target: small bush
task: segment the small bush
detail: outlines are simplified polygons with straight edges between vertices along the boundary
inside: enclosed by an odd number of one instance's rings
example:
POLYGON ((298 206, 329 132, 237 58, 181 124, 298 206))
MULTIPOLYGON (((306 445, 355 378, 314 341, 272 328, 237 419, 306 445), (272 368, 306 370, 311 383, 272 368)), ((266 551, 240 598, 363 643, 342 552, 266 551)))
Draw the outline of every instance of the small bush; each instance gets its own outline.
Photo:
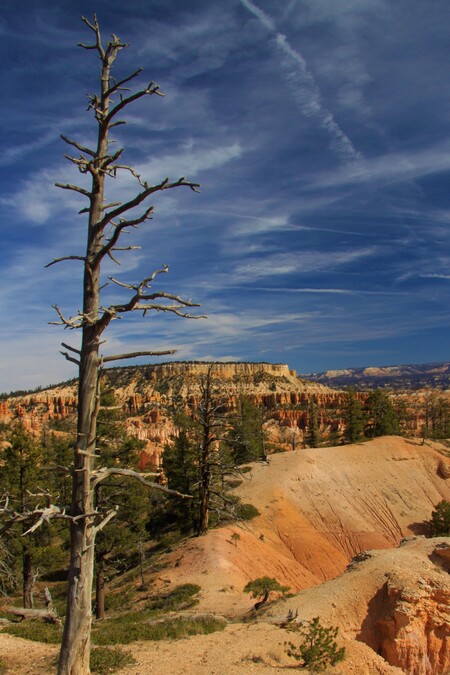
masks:
POLYGON ((435 511, 433 511, 430 523, 431 529, 431 533, 433 537, 446 536, 450 536, 450 502, 446 500, 443 500, 437 504, 435 511))
POLYGON ((297 660, 299 668, 308 668, 310 672, 315 673, 323 672, 329 665, 333 666, 345 659, 345 648, 338 648, 336 640, 339 630, 337 627, 325 627, 320 624, 319 617, 315 617, 305 625, 297 624, 294 623, 289 625, 288 630, 299 634, 301 638, 300 644, 296 645, 291 642, 286 642, 287 648, 287 654, 297 660))
POLYGON ((187 583, 176 587, 167 595, 151 600, 146 607, 153 610, 173 610, 186 609, 195 606, 199 602, 193 596, 199 593, 201 589, 200 585, 187 583))
POLYGON ((137 663, 131 654, 119 648, 95 647, 91 650, 90 659, 91 673, 100 673, 103 675, 106 673, 114 673, 129 665, 137 663))
POLYGON ((7 675, 7 668, 6 664, 2 658, 0 658, 0 675, 7 675))
POLYGON ((260 515, 260 513, 256 507, 249 503, 238 504, 237 511, 237 519, 246 521, 250 520, 260 515))

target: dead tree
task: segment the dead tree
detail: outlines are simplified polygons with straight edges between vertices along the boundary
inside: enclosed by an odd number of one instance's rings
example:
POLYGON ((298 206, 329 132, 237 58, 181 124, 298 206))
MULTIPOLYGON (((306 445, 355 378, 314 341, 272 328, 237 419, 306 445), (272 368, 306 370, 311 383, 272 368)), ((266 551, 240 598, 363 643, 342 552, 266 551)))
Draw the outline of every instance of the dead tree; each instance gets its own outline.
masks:
POLYGON ((215 458, 215 450, 218 443, 218 432, 224 423, 218 413, 223 411, 223 401, 218 401, 214 395, 214 368, 212 364, 202 379, 200 386, 200 400, 197 409, 194 413, 194 418, 201 427, 201 440, 199 450, 199 513, 197 533, 198 537, 208 531, 213 474, 213 466, 215 458))
POLYGON ((89 663, 95 536, 114 517, 115 511, 101 513, 95 508, 94 493, 99 483, 114 474, 136 478, 145 484, 170 493, 168 489, 147 480, 147 476, 129 470, 114 468, 96 468, 97 417, 99 410, 99 373, 104 363, 138 356, 172 354, 174 350, 104 356, 100 354, 101 337, 109 323, 129 312, 140 311, 145 315, 150 312, 169 312, 183 317, 194 318, 188 313, 189 308, 199 306, 190 301, 164 291, 153 290, 152 286, 160 275, 169 272, 166 264, 137 283, 124 283, 110 276, 108 282, 132 293, 127 302, 101 306, 101 263, 108 257, 117 262, 116 252, 130 250, 137 247, 118 245, 121 235, 152 217, 154 206, 144 206, 144 202, 155 193, 183 186, 198 192, 198 185, 183 177, 173 182, 167 178, 158 184, 150 185, 131 167, 121 162, 123 148, 111 150, 110 130, 125 123, 118 115, 131 104, 146 96, 163 96, 154 82, 131 94, 127 85, 141 74, 141 68, 118 80, 112 76, 111 70, 118 53, 128 46, 115 35, 103 46, 98 22, 95 15, 93 21, 81 18, 93 34, 93 43, 78 45, 97 54, 101 67, 99 92, 89 96, 89 108, 93 113, 98 127, 96 147, 90 148, 62 135, 64 141, 80 153, 76 156, 66 156, 90 181, 90 187, 57 183, 61 189, 77 192, 87 199, 87 205, 79 212, 88 214, 87 248, 84 256, 71 255, 53 260, 49 265, 65 260, 79 260, 84 266, 83 295, 83 308, 77 315, 66 317, 58 306, 54 306, 59 318, 55 323, 70 329, 81 329, 81 349, 63 343, 65 359, 77 364, 79 371, 77 440, 74 452, 72 502, 70 513, 64 515, 70 519, 71 539, 67 610, 58 670, 59 675, 83 675, 89 672, 89 663), (122 172, 128 172, 136 180, 137 194, 126 202, 106 203, 104 193, 106 180, 114 178, 122 172), (136 215, 139 206, 143 210, 136 215))

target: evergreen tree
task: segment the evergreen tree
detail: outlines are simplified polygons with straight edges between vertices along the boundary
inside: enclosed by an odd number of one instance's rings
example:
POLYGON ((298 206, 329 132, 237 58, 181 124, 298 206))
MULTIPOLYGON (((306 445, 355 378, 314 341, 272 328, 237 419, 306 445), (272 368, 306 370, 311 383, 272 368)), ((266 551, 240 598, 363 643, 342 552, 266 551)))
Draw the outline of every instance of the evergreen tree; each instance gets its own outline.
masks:
MULTIPOLYGON (((129 481, 126 476, 116 475, 102 482, 95 489, 95 507, 105 513, 115 516, 106 528, 99 530, 96 541, 95 562, 96 619, 103 619, 105 612, 106 579, 108 570, 121 568, 116 564, 120 557, 129 557, 133 552, 137 553, 140 546, 147 537, 146 528, 151 509, 151 492, 137 481, 129 481)), ((102 392, 100 411, 98 420, 99 432, 97 450, 102 466, 106 468, 113 467, 119 463, 121 468, 135 470, 139 460, 139 454, 145 443, 127 433, 124 414, 116 404, 115 394, 112 390, 102 392)))
POLYGON ((175 498, 170 499, 169 512, 174 525, 177 521, 180 531, 187 533, 191 527, 198 536, 204 534, 211 525, 236 514, 239 507, 239 500, 229 494, 230 478, 240 475, 235 450, 236 445, 230 441, 230 432, 236 417, 227 413, 226 406, 227 402, 222 393, 223 389, 221 383, 214 376, 213 364, 201 379, 199 395, 183 414, 175 413, 178 429, 169 447, 166 447, 163 457, 163 469, 168 481, 169 488, 193 496, 190 505, 175 498))
POLYGON ((232 458, 237 465, 266 458, 265 447, 265 437, 263 427, 263 417, 261 409, 253 403, 250 397, 242 395, 238 398, 238 403, 236 413, 229 418, 229 429, 226 436, 228 444, 230 445, 232 458))
POLYGON ((199 494, 198 492, 199 478, 198 445, 199 430, 198 425, 187 414, 179 413, 175 415, 176 432, 172 438, 172 442, 166 444, 163 455, 163 471, 170 487, 184 494, 192 495, 193 499, 189 500, 181 499, 175 497, 170 499, 159 522, 160 525, 177 525, 181 533, 186 534, 198 529, 199 494))
MULTIPOLYGON (((0 486, 2 494, 7 495, 9 507, 19 514, 23 514, 34 508, 37 499, 33 495, 37 490, 42 488, 41 481, 42 476, 41 469, 43 454, 42 448, 33 437, 20 425, 6 435, 7 444, 2 453, 2 465, 0 465, 0 486)), ((33 607, 33 594, 34 578, 33 567, 37 559, 40 546, 47 535, 46 527, 27 536, 10 537, 10 550, 16 559, 21 559, 21 566, 23 606, 28 609, 33 607)), ((18 529, 22 536, 28 529, 28 525, 18 523, 9 527, 7 523, 4 528, 10 534, 18 529)))
POLYGON ((356 443, 360 441, 364 438, 364 432, 365 420, 363 407, 356 393, 355 389, 349 388, 346 393, 346 397, 344 409, 344 417, 345 423, 344 438, 347 443, 356 443))
POLYGON ((425 398, 425 421, 423 429, 423 438, 444 439, 450 437, 450 404, 444 397, 438 396, 436 392, 432 392, 425 398))
POLYGON ((317 404, 314 398, 315 397, 311 397, 308 407, 308 425, 306 437, 306 442, 308 446, 312 448, 316 448, 320 446, 321 442, 320 426, 319 411, 317 404))
POLYGON ((366 415, 366 425, 365 432, 368 437, 372 438, 386 435, 399 434, 399 426, 397 417, 392 403, 387 393, 380 389, 375 389, 369 395, 366 401, 365 409, 366 415))

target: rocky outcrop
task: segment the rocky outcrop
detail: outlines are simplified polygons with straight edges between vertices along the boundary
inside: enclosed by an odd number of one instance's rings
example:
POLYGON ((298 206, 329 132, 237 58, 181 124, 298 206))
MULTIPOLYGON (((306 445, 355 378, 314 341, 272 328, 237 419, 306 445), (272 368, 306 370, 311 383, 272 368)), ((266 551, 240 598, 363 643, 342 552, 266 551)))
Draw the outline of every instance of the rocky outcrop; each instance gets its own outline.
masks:
MULTIPOLYGON (((421 574, 413 577, 403 572, 386 572, 387 580, 370 601, 368 605, 368 613, 362 624, 358 638, 383 657, 389 664, 396 666, 409 675, 444 675, 450 672, 450 585, 448 576, 434 569, 424 568, 421 574)), ((443 543, 445 550, 450 553, 450 544, 443 543)))

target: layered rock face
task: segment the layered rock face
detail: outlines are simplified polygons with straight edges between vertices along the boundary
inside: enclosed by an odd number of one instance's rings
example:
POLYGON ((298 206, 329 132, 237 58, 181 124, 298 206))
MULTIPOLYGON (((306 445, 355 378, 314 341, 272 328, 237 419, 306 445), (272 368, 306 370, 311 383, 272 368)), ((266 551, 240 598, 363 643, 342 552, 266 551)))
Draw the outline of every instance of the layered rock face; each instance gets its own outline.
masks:
MULTIPOLYGON (((306 410, 311 396, 319 397, 323 404, 332 406, 340 395, 323 385, 299 380, 295 372, 285 364, 253 363, 192 363, 176 362, 167 364, 111 369, 105 372, 105 387, 113 387, 118 402, 122 404, 127 418, 127 426, 129 433, 146 442, 147 446, 142 456, 140 466, 159 466, 164 446, 176 432, 170 411, 174 397, 193 407, 199 402, 201 380, 212 367, 217 390, 229 411, 236 407, 239 396, 244 394, 268 411, 268 416, 275 424, 274 433, 276 441, 289 447, 293 435, 282 430, 289 428, 294 429, 296 443, 301 443, 306 426, 306 410)), ((74 417, 77 404, 75 383, 68 386, 57 387, 26 396, 12 398, 0 403, 0 422, 9 423, 19 422, 32 433, 41 434, 45 428, 61 428, 64 420, 74 417)), ((323 416, 322 425, 328 424, 328 420, 323 416)))
MULTIPOLYGON (((280 449, 286 450, 302 446, 308 433, 310 401, 313 397, 317 407, 319 428, 323 439, 342 433, 345 427, 344 412, 346 400, 345 392, 333 390, 322 384, 299 379, 294 371, 285 364, 253 363, 206 363, 173 362, 164 364, 108 369, 105 375, 105 386, 114 389, 118 403, 122 404, 126 415, 128 432, 146 443, 146 449, 141 458, 141 469, 148 465, 159 466, 163 449, 176 431, 171 417, 171 407, 175 398, 192 407, 199 403, 201 381, 211 367, 217 384, 216 388, 228 411, 235 409, 240 395, 248 396, 264 413, 264 426, 269 440, 280 449)), ((65 430, 65 420, 75 419, 77 388, 76 382, 25 396, 16 397, 0 402, 0 422, 11 423, 20 422, 29 431, 39 436, 47 428, 65 430)), ((426 392, 412 392, 396 395, 399 401, 405 404, 409 414, 407 435, 419 435, 424 422, 426 392)), ((358 393, 362 403, 368 394, 358 393)))

